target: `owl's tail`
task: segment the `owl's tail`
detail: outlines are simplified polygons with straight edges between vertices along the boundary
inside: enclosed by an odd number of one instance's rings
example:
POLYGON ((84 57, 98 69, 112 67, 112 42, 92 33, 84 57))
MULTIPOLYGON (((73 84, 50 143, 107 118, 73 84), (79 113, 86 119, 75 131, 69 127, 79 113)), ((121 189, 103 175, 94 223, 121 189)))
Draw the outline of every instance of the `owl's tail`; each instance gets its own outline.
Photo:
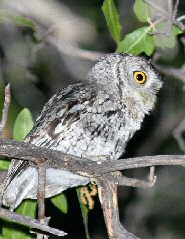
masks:
MULTIPOLYGON (((15 209, 22 201, 23 199, 27 198, 36 199, 37 195, 38 177, 38 173, 36 168, 30 166, 23 170, 12 179, 4 190, 3 196, 2 197, 2 201, 3 205, 10 207, 11 210, 15 209)), ((46 170, 46 179, 45 196, 47 197, 51 197, 60 193, 68 188, 73 187, 75 187, 81 185, 85 185, 89 183, 90 179, 86 177, 80 176, 67 171, 56 169, 50 168, 46 170)))

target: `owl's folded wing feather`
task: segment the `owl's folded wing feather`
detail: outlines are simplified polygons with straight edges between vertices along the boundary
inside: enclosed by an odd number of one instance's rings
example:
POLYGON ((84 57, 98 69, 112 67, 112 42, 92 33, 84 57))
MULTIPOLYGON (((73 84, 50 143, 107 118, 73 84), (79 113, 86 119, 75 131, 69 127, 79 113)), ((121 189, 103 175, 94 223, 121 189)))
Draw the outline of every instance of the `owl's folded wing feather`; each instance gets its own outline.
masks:
MULTIPOLYGON (((26 137, 24 141, 38 146, 50 148, 51 145, 46 145, 57 136, 55 131, 56 127, 60 127, 61 133, 69 128, 71 124, 75 123, 80 117, 83 112, 87 109, 87 105, 91 106, 95 100, 96 96, 96 92, 92 89, 92 90, 86 89, 87 85, 80 83, 81 84, 71 85, 64 89, 63 89, 53 96, 45 105, 42 111, 36 120, 33 128, 30 132, 26 137)), ((15 159, 12 159, 10 168, 9 169, 7 177, 5 181, 5 189, 13 179, 20 174, 29 166, 29 162, 15 159)))

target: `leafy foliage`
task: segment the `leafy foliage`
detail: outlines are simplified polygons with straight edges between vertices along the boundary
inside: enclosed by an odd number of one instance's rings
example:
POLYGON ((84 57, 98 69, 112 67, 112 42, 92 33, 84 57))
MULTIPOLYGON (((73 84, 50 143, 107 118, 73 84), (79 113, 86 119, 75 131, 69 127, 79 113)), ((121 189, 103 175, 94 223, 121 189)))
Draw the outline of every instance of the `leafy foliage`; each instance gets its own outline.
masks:
POLYGON ((102 7, 103 12, 105 16, 108 27, 112 37, 116 43, 119 43, 121 39, 121 30, 122 28, 119 20, 119 16, 113 0, 105 0, 102 7))
MULTIPOLYGON (((13 132, 13 136, 14 140, 21 141, 24 139, 29 132, 33 126, 33 123, 32 116, 29 110, 25 108, 19 113, 15 122, 13 132)), ((25 231, 25 228, 21 226, 17 226, 16 224, 5 223, 5 224, 2 230, 2 234, 4 239, 18 239, 22 238, 29 239, 35 238, 35 235, 29 233, 29 230, 25 231)), ((34 218, 36 213, 37 204, 35 200, 26 200, 21 203, 21 204, 16 210, 17 213, 29 216, 34 218)), ((3 167, 7 166, 7 162, 3 160, 2 164, 2 168, 3 167)))
POLYGON ((4 10, 0 10, 0 22, 3 21, 10 22, 12 24, 17 25, 23 27, 28 27, 34 30, 35 26, 35 23, 29 19, 25 17, 24 17, 21 15, 10 11, 4 10))
POLYGON ((81 210, 83 221, 85 228, 86 238, 89 239, 90 239, 90 236, 88 227, 88 223, 89 209, 81 200, 81 187, 79 187, 75 190, 77 190, 77 194, 81 210))
POLYGON ((150 18, 149 13, 148 5, 142 0, 136 0, 134 5, 133 10, 135 14, 139 21, 144 22, 148 22, 150 18))
POLYGON ((172 27, 172 31, 168 33, 169 23, 166 21, 160 22, 162 21, 152 23, 152 19, 154 18, 154 14, 149 5, 142 0, 136 0, 133 9, 134 12, 139 21, 144 22, 148 22, 150 26, 145 26, 137 29, 131 33, 127 34, 123 40, 121 40, 121 25, 119 20, 119 16, 117 11, 113 0, 105 0, 102 9, 104 13, 109 30, 113 38, 118 45, 116 52, 122 53, 120 52, 130 53, 134 55, 138 55, 144 53, 149 56, 152 55, 156 47, 160 47, 162 48, 166 47, 173 48, 176 44, 176 39, 177 35, 181 34, 182 32, 178 27, 174 26, 172 27), (155 31, 162 33, 160 34, 155 34, 155 31))
MULTIPOLYGON (((25 108, 19 113, 15 122, 13 130, 13 139, 18 141, 22 141, 29 132, 33 126, 33 121, 32 116, 29 110, 25 108)), ((2 170, 6 170, 8 169, 10 164, 10 160, 2 159, 0 161, 0 169, 2 170)))
POLYGON ((118 45, 117 52, 121 52, 130 53, 134 55, 138 55, 143 52, 147 55, 149 56, 152 55, 153 52, 155 48, 155 44, 153 36, 152 37, 149 33, 150 29, 149 27, 142 27, 127 35, 126 36, 123 41, 121 41, 118 45))
POLYGON ((57 195, 51 198, 51 202, 62 212, 66 214, 67 214, 68 210, 68 207, 67 200, 66 196, 62 193, 62 194, 57 195))
MULTIPOLYGON (((13 138, 18 141, 22 141, 30 131, 31 130, 33 126, 33 122, 31 113, 29 110, 25 108, 18 115, 14 125, 13 134, 13 138)), ((5 223, 2 232, 3 238, 6 239, 18 239, 22 238, 27 239, 31 239, 37 237, 33 234, 30 234, 28 229, 25 232, 25 228, 21 226, 16 226, 18 225, 6 222, 5 223)), ((21 204, 16 210, 17 213, 29 216, 34 218, 36 214, 36 212, 37 204, 35 200, 31 200, 27 199, 28 200, 24 200, 21 204)), ((66 214, 68 210, 67 200, 64 194, 60 194, 55 196, 51 198, 51 202, 62 212, 66 214)), ((0 168, 2 169, 6 169, 9 167, 9 163, 11 163, 7 160, 1 160, 0 163, 0 168)))
POLYGON ((13 136, 14 140, 18 141, 22 141, 28 133, 29 133, 33 126, 33 121, 32 116, 29 110, 25 108, 25 109, 22 110, 17 117, 16 121, 15 122, 13 132, 13 136))
MULTIPOLYGON (((139 21, 144 22, 149 22, 150 26, 150 29, 153 30, 153 34, 152 38, 154 39, 153 44, 158 47, 163 48, 173 48, 176 44, 177 40, 177 36, 183 32, 176 26, 172 26, 172 30, 170 27, 170 23, 169 20, 157 21, 156 22, 152 19, 155 19, 156 15, 156 10, 151 8, 151 7, 142 0, 136 0, 133 9, 139 21), (154 33, 157 32, 157 34, 154 33), (151 22, 154 21, 153 23, 151 22)), ((143 49, 145 46, 143 41, 143 43, 143 49)), ((148 55, 146 52, 145 53, 148 55)))
MULTIPOLYGON (((155 44, 157 46, 163 48, 167 48, 165 47, 171 48, 175 47, 175 46, 177 42, 177 36, 183 32, 178 28, 179 27, 173 26, 172 29, 171 34, 168 35, 164 34, 158 34, 154 36, 155 44)), ((157 25, 157 27, 158 31, 165 32, 167 31, 167 25, 164 23, 162 22, 157 25)))
POLYGON ((7 170, 9 168, 10 162, 10 161, 5 159, 1 159, 0 162, 0 170, 7 170))
MULTIPOLYGON (((14 223, 13 224, 11 223, 6 222, 5 225, 2 230, 2 234, 4 239, 20 239, 22 238, 27 239, 31 239, 36 237, 35 234, 31 234, 29 233, 29 229, 25 230, 27 228, 18 225, 14 223)), ((17 213, 25 215, 33 218, 35 217, 36 209, 37 205, 35 201, 31 200, 27 200, 22 203, 21 204, 16 210, 17 213)))

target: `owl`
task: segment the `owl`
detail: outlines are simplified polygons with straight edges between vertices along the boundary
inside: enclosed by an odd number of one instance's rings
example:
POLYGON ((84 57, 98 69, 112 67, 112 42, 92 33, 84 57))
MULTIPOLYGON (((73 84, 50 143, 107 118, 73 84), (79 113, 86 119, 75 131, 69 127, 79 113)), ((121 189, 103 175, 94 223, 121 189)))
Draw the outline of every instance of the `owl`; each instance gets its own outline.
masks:
MULTIPOLYGON (((162 85, 159 75, 149 62, 143 58, 127 54, 122 54, 114 53, 103 56, 99 60, 86 76, 82 83, 71 85, 61 90, 49 100, 36 120, 33 128, 24 141, 40 147, 44 147, 60 151, 64 153, 87 158, 94 161, 113 160, 119 159, 125 151, 125 147, 136 131, 140 129, 143 119, 154 107, 156 100, 156 95, 162 85)), ((38 175, 37 169, 31 166, 28 161, 17 160, 13 159, 6 180, 3 198, 3 204, 13 209, 17 207, 25 198, 36 198, 37 193, 38 175)), ((45 189, 46 197, 51 197, 60 193, 68 188, 90 183, 90 178, 82 176, 63 170, 48 168, 46 171, 46 187, 45 189)))

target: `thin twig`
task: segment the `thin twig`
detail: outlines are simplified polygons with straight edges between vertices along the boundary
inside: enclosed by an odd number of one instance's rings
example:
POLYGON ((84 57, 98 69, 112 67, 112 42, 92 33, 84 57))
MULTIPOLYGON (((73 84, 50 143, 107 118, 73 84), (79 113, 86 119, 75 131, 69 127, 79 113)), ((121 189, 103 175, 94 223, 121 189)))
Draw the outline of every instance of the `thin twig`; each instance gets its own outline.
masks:
POLYGON ((145 4, 146 3, 154 9, 158 11, 158 12, 162 14, 162 16, 163 16, 168 19, 170 18, 170 13, 169 13, 159 6, 153 2, 149 0, 144 0, 145 4))
POLYGON ((183 15, 179 17, 178 16, 177 21, 181 22, 179 21, 185 20, 185 15, 183 15))
POLYGON ((21 224, 32 228, 35 229, 41 230, 41 231, 56 235, 57 236, 64 236, 68 234, 64 232, 54 228, 52 228, 46 225, 42 224, 38 221, 29 217, 15 213, 5 209, 1 208, 0 209, 0 218, 11 220, 11 221, 16 222, 21 224))
POLYGON ((173 16, 173 22, 175 20, 177 15, 179 3, 179 0, 176 0, 174 7, 173 16))
POLYGON ((170 15, 174 14, 173 13, 173 0, 167 0, 168 10, 170 15))
POLYGON ((38 217, 40 221, 40 222, 44 224, 45 222, 45 193, 46 177, 46 169, 44 164, 40 164, 38 167, 38 190, 37 194, 38 208, 38 217))
POLYGON ((159 32, 157 31, 152 34, 164 34, 168 35, 171 34, 172 26, 175 25, 183 31, 185 30, 185 26, 180 22, 178 18, 176 18, 179 2, 179 0, 176 1, 174 8, 173 15, 170 7, 169 11, 170 12, 168 12, 153 2, 149 0, 144 0, 144 2, 146 2, 151 8, 156 10, 156 11, 161 14, 159 15, 166 19, 169 24, 169 27, 167 31, 163 32, 159 32))
MULTIPOLYGON (((129 186, 134 187, 147 188, 151 188, 155 183, 157 178, 154 174, 154 171, 155 167, 150 167, 150 173, 148 177, 148 181, 136 179, 134 178, 130 178, 123 176, 117 178, 117 184, 120 186, 129 186)), ((116 178, 115 181, 116 183, 116 178)))
POLYGON ((173 135, 174 137, 177 141, 181 150, 185 152, 185 141, 183 137, 183 133, 185 130, 185 117, 183 120, 175 130, 174 129, 173 135))
MULTIPOLYGON (((44 163, 43 165, 42 161, 38 166, 37 168, 38 172, 38 184, 37 193, 38 211, 38 217, 41 224, 46 224, 45 215, 45 195, 46 177, 46 168, 44 163)), ((37 239, 48 238, 47 235, 39 234, 38 232, 37 237, 37 239)))
POLYGON ((3 133, 7 122, 9 108, 11 100, 10 85, 9 83, 5 88, 5 95, 4 106, 2 114, 2 118, 0 124, 0 135, 1 137, 3 133))
POLYGON ((149 188, 153 186, 154 185, 152 181, 152 184, 151 181, 146 181, 133 178, 130 178, 123 176, 117 179, 117 181, 119 186, 125 186, 134 187, 145 188, 149 188))

